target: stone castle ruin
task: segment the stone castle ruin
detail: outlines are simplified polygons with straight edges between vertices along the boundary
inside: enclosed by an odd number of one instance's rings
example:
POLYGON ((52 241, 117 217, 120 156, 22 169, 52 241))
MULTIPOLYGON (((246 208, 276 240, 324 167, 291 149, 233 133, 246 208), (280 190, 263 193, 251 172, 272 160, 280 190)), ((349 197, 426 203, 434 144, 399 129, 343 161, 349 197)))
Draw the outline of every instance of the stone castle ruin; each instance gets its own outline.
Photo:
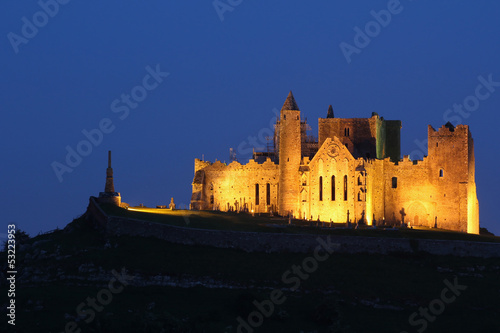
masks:
POLYGON ((326 118, 319 118, 318 140, 313 140, 306 133, 307 125, 291 92, 282 108, 275 126, 274 151, 256 152, 247 165, 234 161, 227 165, 219 161, 212 163, 195 158, 195 172, 192 188, 191 209, 200 210, 243 211, 255 213, 272 213, 301 219, 373 225, 405 225, 431 227, 479 234, 479 206, 476 193, 474 143, 468 126, 447 124, 437 130, 428 126, 428 155, 421 160, 411 161, 408 155, 400 158, 400 139, 401 121, 387 120, 375 113, 369 118, 342 119, 334 116, 333 107, 329 107, 326 118))

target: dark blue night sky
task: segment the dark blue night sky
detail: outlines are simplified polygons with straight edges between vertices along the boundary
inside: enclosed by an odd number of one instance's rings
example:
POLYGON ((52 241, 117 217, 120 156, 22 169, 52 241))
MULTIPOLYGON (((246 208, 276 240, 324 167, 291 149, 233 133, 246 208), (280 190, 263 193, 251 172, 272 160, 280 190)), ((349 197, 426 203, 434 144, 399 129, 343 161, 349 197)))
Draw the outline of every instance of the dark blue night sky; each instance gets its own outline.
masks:
POLYGON ((229 148, 235 148, 240 163, 248 160, 253 145, 265 146, 265 138, 290 89, 316 136, 318 117, 326 117, 328 105, 332 103, 336 117, 369 117, 375 111, 385 118, 402 120, 402 154, 416 158, 423 157, 428 124, 437 129, 448 121, 470 125, 475 142, 477 179, 481 226, 500 235, 497 212, 499 182, 498 167, 500 92, 500 1, 312 1, 258 1, 240 0, 200 1, 42 1, 3 2, 0 14, 0 93, 2 161, 0 198, 5 231, 10 222, 34 235, 66 224, 85 211, 89 197, 104 189, 108 150, 112 150, 116 190, 121 192, 123 201, 131 204, 166 205, 172 196, 180 207, 189 204, 195 158, 229 160, 229 148), (84 153, 66 160, 68 151, 84 153), (475 97, 481 84, 481 99, 475 97))

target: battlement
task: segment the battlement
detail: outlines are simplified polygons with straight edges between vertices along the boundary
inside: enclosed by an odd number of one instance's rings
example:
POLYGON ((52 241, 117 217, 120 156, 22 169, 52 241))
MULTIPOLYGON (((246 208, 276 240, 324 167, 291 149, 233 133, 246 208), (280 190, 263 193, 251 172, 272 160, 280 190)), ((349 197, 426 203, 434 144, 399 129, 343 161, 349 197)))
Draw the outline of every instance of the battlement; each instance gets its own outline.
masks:
POLYGON ((202 161, 198 159, 195 159, 195 170, 197 171, 202 170, 207 168, 211 170, 219 170, 242 169, 256 169, 261 168, 266 169, 273 168, 277 168, 278 165, 275 163, 268 157, 264 163, 258 164, 254 159, 250 159, 247 164, 242 164, 238 161, 234 161, 229 164, 224 163, 218 160, 214 162, 206 161, 202 161))
POLYGON ((405 167, 410 166, 427 167, 428 165, 428 157, 426 156, 422 159, 424 160, 412 160, 410 156, 411 155, 404 155, 403 159, 397 162, 390 162, 392 163, 396 166, 401 166, 405 167))
POLYGON ((437 130, 436 130, 430 125, 428 125, 428 130, 429 136, 444 136, 459 135, 468 134, 469 132, 469 126, 467 125, 462 125, 462 124, 455 126, 448 122, 448 123, 442 126, 437 130))

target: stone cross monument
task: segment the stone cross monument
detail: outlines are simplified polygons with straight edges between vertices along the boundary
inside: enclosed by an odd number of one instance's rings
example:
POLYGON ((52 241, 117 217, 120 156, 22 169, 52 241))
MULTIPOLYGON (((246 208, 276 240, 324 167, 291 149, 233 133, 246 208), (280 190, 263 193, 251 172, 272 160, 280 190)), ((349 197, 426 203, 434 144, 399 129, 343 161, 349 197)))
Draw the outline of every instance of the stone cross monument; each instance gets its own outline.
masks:
POLYGON ((108 166, 106 170, 106 180, 104 192, 99 192, 98 202, 103 203, 108 203, 113 204, 117 206, 121 206, 121 197, 119 192, 115 192, 113 175, 113 170, 111 164, 111 151, 108 151, 108 166))
POLYGON ((113 193, 115 192, 113 178, 113 170, 111 164, 111 151, 108 151, 108 166, 106 170, 106 179, 105 188, 104 192, 109 193, 113 193))

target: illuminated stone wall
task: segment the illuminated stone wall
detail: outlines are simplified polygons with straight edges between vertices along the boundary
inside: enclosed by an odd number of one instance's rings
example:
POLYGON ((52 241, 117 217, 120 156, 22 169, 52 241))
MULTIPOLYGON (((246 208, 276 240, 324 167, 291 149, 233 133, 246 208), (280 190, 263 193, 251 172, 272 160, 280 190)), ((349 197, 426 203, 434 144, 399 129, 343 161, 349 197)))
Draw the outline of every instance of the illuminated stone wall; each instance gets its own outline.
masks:
POLYGON ((195 175, 193 183, 192 209, 241 210, 260 212, 278 212, 282 215, 293 214, 295 218, 324 221, 399 225, 403 222, 411 226, 433 227, 479 234, 479 207, 476 193, 474 145, 468 126, 462 125, 455 127, 449 123, 436 130, 428 126, 428 155, 422 161, 412 161, 407 155, 400 159, 400 121, 387 121, 375 114, 366 119, 345 119, 331 118, 319 119, 318 150, 312 158, 301 154, 301 124, 300 113, 294 99, 289 96, 281 113, 279 123, 279 165, 268 160, 261 165, 252 160, 244 166, 235 161, 229 165, 195 160, 195 175), (284 107, 291 105, 297 110, 289 110, 284 107))
POLYGON ((235 161, 227 165, 219 161, 212 163, 201 161, 196 159, 195 179, 193 183, 193 192, 191 204, 192 209, 208 210, 261 212, 277 212, 278 200, 278 165, 274 163, 269 159, 262 164, 258 164, 254 160, 250 160, 245 166, 235 161))
POLYGON ((339 222, 347 222, 348 211, 349 213, 349 219, 353 222, 358 215, 361 219, 361 213, 364 208, 364 199, 361 203, 362 207, 358 207, 357 196, 357 177, 360 173, 358 163, 363 163, 363 159, 358 160, 354 159, 348 150, 338 138, 327 138, 313 159, 308 163, 304 163, 303 173, 302 178, 307 182, 302 182, 301 187, 302 194, 301 203, 301 210, 297 217, 317 220, 339 222), (347 179, 347 193, 345 193, 345 179, 347 179))
POLYGON ((319 119, 318 123, 319 133, 319 145, 321 147, 326 139, 335 137, 339 138, 343 145, 345 145, 354 157, 360 157, 373 158, 377 156, 376 146, 377 130, 377 126, 380 122, 378 116, 373 116, 372 118, 364 119, 356 118, 352 119, 332 118, 319 119))

